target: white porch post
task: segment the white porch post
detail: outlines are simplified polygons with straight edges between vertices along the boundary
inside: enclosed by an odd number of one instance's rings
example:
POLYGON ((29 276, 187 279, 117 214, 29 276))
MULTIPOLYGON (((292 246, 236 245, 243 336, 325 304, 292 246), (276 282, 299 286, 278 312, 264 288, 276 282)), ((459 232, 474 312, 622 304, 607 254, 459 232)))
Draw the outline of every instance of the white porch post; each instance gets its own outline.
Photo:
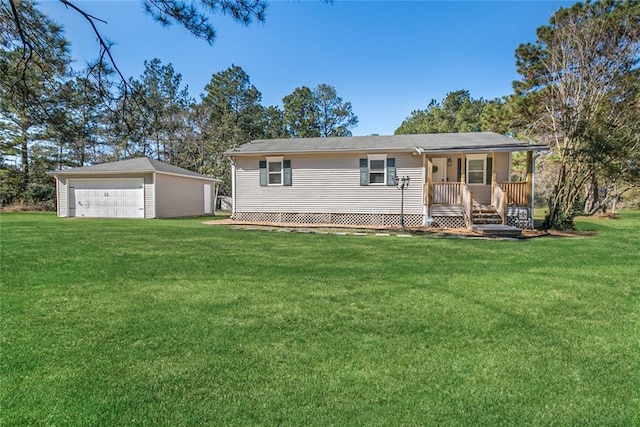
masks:
POLYGON ((232 181, 231 185, 232 189, 232 217, 234 217, 236 212, 236 161, 235 157, 230 157, 231 165, 231 177, 232 181))
POLYGON ((528 190, 530 194, 530 204, 529 221, 532 229, 534 227, 534 218, 535 196, 535 156, 533 156, 533 152, 529 151, 527 154, 527 182, 528 190))

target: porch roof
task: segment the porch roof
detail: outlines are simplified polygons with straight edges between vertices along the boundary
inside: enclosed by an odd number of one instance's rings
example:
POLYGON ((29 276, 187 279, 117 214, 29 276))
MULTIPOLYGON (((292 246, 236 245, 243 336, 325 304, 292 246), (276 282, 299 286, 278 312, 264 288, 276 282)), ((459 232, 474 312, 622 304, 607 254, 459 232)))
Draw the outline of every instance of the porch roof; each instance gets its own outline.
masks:
POLYGON ((406 135, 372 136, 308 138, 264 139, 255 140, 225 152, 228 156, 306 153, 344 152, 416 152, 420 154, 466 152, 481 153, 499 151, 538 151, 548 149, 546 145, 534 144, 525 142, 492 132, 473 132, 467 133, 416 134, 406 135))

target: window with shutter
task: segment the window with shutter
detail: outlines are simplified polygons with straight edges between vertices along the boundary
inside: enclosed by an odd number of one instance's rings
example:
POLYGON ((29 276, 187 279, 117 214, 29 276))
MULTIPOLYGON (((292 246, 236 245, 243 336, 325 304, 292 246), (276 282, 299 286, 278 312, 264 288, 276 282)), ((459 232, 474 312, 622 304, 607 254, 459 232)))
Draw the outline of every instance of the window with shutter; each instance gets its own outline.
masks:
MULTIPOLYGON (((387 154, 380 155, 376 154, 377 155, 368 155, 368 185, 387 185, 387 154)), ((395 162, 394 164, 394 174, 395 172, 395 162)))

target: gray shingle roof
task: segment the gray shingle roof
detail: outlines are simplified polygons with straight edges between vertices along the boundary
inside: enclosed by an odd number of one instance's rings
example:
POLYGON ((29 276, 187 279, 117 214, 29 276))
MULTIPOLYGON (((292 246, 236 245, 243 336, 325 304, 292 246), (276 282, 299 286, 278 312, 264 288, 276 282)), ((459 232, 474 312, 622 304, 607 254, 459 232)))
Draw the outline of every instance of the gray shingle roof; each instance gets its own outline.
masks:
POLYGON ((409 135, 374 136, 311 138, 263 139, 253 141, 225 152, 226 155, 273 154, 296 153, 367 151, 413 151, 417 150, 425 153, 449 151, 530 151, 547 149, 547 146, 531 144, 491 132, 473 132, 466 133, 413 134, 409 135))
POLYGON ((218 181, 220 180, 166 163, 145 157, 140 157, 114 162, 54 171, 53 173, 62 175, 85 174, 107 175, 121 173, 145 173, 154 172, 171 174, 218 181))

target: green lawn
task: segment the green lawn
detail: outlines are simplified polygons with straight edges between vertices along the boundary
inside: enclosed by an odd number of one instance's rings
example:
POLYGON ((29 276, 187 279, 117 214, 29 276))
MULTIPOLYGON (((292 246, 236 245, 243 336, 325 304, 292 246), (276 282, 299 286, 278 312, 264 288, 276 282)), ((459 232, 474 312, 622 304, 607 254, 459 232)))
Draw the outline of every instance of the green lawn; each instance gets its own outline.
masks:
POLYGON ((620 220, 580 220, 577 226, 599 232, 595 237, 559 238, 545 237, 522 241, 346 236, 240 231, 223 226, 203 226, 198 219, 172 220, 98 220, 60 219, 50 214, 1 214, 1 352, 0 425, 165 425, 169 426, 328 425, 640 425, 640 211, 623 211, 620 220))

